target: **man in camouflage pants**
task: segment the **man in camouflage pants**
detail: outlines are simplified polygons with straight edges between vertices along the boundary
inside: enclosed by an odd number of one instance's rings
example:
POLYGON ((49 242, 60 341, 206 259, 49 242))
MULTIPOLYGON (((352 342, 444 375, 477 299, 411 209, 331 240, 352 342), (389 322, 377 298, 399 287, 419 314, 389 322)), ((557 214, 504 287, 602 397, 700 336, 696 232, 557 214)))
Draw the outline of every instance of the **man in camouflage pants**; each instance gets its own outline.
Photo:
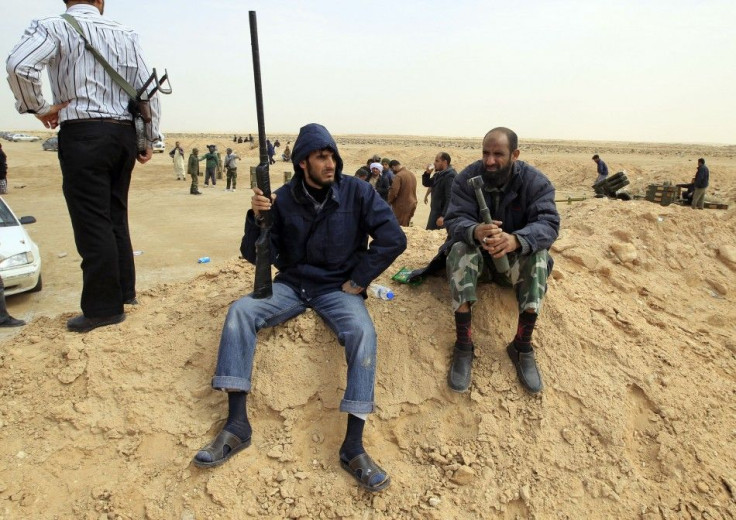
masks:
POLYGON ((519 160, 518 138, 513 131, 499 126, 488 132, 484 138, 482 159, 468 166, 456 178, 453 184, 450 203, 445 220, 449 238, 441 249, 447 253, 446 266, 456 324, 456 341, 447 381, 451 389, 461 392, 469 389, 474 348, 471 332, 471 306, 477 300, 476 289, 478 282, 492 281, 515 289, 519 311, 517 333, 506 349, 516 369, 521 384, 533 394, 542 390, 542 383, 531 342, 531 337, 547 286, 546 282, 553 263, 547 250, 557 238, 560 220, 554 201, 554 187, 539 170, 519 160), (469 178, 482 177, 482 195, 495 218, 491 224, 483 223, 474 188, 469 183, 469 178), (496 267, 493 260, 508 259, 509 270, 503 274, 496 267))

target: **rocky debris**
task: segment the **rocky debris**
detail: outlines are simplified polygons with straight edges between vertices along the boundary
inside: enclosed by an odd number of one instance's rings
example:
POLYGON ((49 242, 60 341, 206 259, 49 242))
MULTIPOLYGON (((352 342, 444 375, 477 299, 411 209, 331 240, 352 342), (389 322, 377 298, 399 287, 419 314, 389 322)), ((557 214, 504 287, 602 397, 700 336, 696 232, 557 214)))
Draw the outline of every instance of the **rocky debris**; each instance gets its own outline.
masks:
POLYGON ((615 243, 610 246, 617 259, 622 263, 630 263, 637 259, 638 255, 636 247, 630 243, 615 243))
POLYGON ((476 478, 477 474, 471 467, 463 465, 457 468, 451 478, 451 480, 457 484, 462 485, 466 485, 472 482, 476 478))

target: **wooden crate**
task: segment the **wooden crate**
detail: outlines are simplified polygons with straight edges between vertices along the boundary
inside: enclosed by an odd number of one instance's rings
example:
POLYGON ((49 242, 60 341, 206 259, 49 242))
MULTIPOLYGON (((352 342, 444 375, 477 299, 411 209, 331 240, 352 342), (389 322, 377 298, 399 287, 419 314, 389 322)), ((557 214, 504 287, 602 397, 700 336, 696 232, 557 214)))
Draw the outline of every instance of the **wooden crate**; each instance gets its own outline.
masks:
POLYGON ((704 208, 707 209, 721 209, 723 210, 728 209, 729 205, 727 204, 712 202, 704 202, 704 208))
POLYGON ((657 203, 663 206, 667 206, 679 199, 679 188, 675 186, 653 185, 649 185, 646 194, 645 199, 651 202, 657 203))

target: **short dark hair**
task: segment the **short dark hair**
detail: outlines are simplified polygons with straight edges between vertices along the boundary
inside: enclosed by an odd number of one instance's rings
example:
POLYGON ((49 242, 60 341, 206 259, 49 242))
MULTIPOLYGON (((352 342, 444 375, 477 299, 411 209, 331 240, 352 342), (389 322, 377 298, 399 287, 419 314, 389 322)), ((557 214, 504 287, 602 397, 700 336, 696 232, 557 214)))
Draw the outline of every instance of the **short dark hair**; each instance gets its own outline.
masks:
POLYGON ((500 133, 504 134, 507 138, 509 144, 510 152, 512 152, 518 149, 518 137, 516 133, 508 128, 504 127, 496 127, 487 132, 487 133, 484 137, 484 141, 490 134, 495 133, 500 133))
POLYGON ((438 154, 442 160, 446 161, 448 165, 448 167, 451 163, 451 156, 446 152, 442 152, 438 154))
POLYGON ((699 158, 698 161, 699 164, 705 164, 705 162, 704 158, 699 158))
POLYGON ((592 156, 592 160, 596 160, 599 159, 599 155, 597 154, 596 154, 592 156))
POLYGON ((401 164, 399 160, 394 159, 389 162, 389 167, 391 167, 396 166, 401 164))

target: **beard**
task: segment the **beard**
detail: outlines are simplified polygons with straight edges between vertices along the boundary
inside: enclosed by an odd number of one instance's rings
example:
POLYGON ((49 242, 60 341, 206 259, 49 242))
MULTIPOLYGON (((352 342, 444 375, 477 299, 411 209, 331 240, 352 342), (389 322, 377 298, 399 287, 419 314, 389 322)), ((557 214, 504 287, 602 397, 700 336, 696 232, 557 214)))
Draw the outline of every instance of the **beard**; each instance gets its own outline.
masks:
POLYGON ((496 188, 500 188, 506 184, 510 178, 513 167, 513 161, 510 161, 504 168, 493 171, 484 170, 482 176, 486 184, 496 188))
POLYGON ((334 182, 334 175, 332 180, 328 180, 326 181, 321 179, 316 175, 312 173, 312 169, 311 164, 307 160, 305 175, 311 182, 323 189, 331 186, 334 182))

